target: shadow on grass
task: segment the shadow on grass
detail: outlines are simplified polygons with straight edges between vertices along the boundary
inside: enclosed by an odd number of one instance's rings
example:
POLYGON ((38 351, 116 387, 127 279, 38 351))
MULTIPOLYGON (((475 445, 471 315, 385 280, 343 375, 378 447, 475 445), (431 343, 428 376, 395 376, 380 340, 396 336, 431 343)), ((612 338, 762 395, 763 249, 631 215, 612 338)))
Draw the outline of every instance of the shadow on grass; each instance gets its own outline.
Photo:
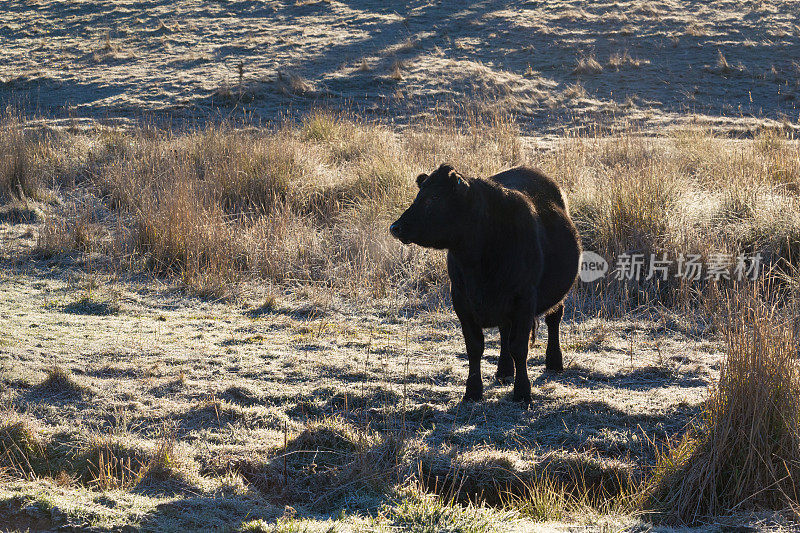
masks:
POLYGON ((137 528, 130 531, 237 531, 236 525, 255 520, 273 521, 283 513, 283 509, 267 503, 264 499, 255 495, 222 494, 218 495, 194 495, 186 494, 183 498, 174 499, 160 504, 142 516, 137 528))
POLYGON ((288 316, 297 320, 311 320, 324 317, 328 315, 328 311, 322 306, 312 303, 301 304, 296 307, 292 308, 277 304, 273 301, 269 300, 262 305, 244 312, 244 315, 252 319, 257 319, 272 315, 283 315, 288 316))
POLYGON ((88 296, 65 305, 60 309, 66 313, 80 315, 107 316, 118 314, 120 310, 118 302, 100 300, 96 300, 88 296))
POLYGON ((41 383, 31 386, 21 397, 22 402, 33 403, 41 402, 57 404, 62 403, 68 403, 72 404, 89 399, 93 394, 92 390, 86 385, 82 383, 68 370, 61 367, 53 367, 46 370, 47 376, 41 383))
POLYGON ((651 365, 637 368, 620 370, 613 374, 606 374, 592 370, 580 365, 573 365, 568 367, 561 373, 544 372, 532 381, 533 386, 548 382, 554 382, 571 385, 577 387, 595 387, 604 385, 612 388, 636 391, 644 391, 668 386, 691 387, 708 386, 709 380, 698 370, 684 370, 678 371, 668 367, 651 365))
POLYGON ((307 420, 327 416, 339 416, 356 420, 363 420, 369 417, 385 417, 387 410, 396 408, 402 401, 400 394, 389 388, 371 386, 367 389, 350 392, 332 389, 327 387, 321 388, 298 400, 295 405, 286 411, 287 415, 297 418, 307 420))

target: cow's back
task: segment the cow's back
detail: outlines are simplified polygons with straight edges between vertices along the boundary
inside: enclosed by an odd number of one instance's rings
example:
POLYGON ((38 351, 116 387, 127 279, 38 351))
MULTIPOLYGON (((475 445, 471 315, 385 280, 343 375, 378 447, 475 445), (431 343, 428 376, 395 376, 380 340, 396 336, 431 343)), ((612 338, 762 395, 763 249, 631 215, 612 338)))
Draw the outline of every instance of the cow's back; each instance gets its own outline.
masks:
POLYGON ((499 173, 488 178, 504 187, 519 191, 530 197, 538 211, 549 210, 555 207, 567 211, 566 203, 559 187, 552 179, 535 169, 523 166, 510 169, 499 173))
POLYGON ((542 250, 546 258, 542 279, 538 288, 538 313, 545 313, 561 302, 571 287, 577 277, 581 249, 579 235, 569 215, 566 203, 559 187, 553 180, 537 170, 527 167, 516 167, 493 176, 489 179, 506 188, 519 191, 529 197, 534 205, 542 228, 542 250))

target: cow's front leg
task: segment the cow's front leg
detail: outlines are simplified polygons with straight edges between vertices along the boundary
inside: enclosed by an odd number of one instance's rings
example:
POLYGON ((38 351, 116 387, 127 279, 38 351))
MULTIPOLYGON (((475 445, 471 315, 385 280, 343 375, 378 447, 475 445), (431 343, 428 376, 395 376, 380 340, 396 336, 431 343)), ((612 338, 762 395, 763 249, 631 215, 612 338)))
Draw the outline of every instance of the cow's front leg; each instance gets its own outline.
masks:
POLYGON ((512 383, 514 375, 514 362, 510 350, 510 323, 499 327, 500 339, 500 351, 496 375, 496 380, 502 384, 512 383))
POLYGON ((482 399, 483 386, 480 366, 484 348, 484 337, 482 329, 469 313, 456 311, 460 320, 464 337, 469 364, 469 373, 466 384, 466 390, 463 401, 478 401, 482 399))
MULTIPOLYGON (((524 311, 519 311, 512 317, 509 333, 509 348, 514 361, 515 371, 515 376, 513 392, 513 400, 527 404, 531 404, 531 387, 527 369, 528 345, 534 318, 533 314, 528 310, 524 311)), ((524 306, 528 309, 536 308, 534 306, 524 306)))

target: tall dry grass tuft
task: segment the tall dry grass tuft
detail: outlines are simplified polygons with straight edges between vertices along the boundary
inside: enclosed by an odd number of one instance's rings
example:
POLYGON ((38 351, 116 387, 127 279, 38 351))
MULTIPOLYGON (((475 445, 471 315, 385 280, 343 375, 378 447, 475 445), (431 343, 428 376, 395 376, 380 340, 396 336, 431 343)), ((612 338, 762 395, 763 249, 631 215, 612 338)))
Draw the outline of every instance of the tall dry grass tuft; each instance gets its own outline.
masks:
POLYGON ((0 116, 0 201, 6 201, 12 199, 23 200, 27 198, 35 198, 43 185, 41 177, 35 170, 36 151, 41 147, 24 132, 24 120, 13 108, 6 108, 0 116))
POLYGON ((201 482, 198 467, 191 456, 178 443, 174 429, 164 428, 155 448, 150 452, 148 461, 141 467, 132 480, 136 486, 143 489, 152 488, 158 490, 168 486, 170 490, 189 490, 197 486, 201 482))
POLYGON ((149 463, 146 451, 131 445, 123 438, 115 436, 92 436, 79 452, 77 459, 74 464, 80 466, 74 470, 88 485, 101 490, 128 489, 136 485, 143 477, 149 463))
POLYGON ((534 463, 522 461, 512 453, 479 447, 462 453, 454 449, 438 451, 418 442, 415 450, 413 442, 409 447, 409 456, 417 463, 410 477, 416 480, 421 490, 438 495, 447 501, 516 508, 521 513, 543 520, 561 519, 565 513, 579 512, 590 508, 616 512, 625 508, 629 513, 634 511, 633 498, 641 485, 628 466, 620 462, 604 460, 583 454, 557 453, 544 455, 534 463))
POLYGON ((270 458, 256 456, 244 460, 236 466, 243 477, 264 493, 273 495, 285 500, 305 503, 312 508, 329 508, 332 504, 357 495, 385 493, 402 480, 403 463, 402 459, 405 443, 402 436, 392 432, 379 432, 367 426, 355 425, 337 416, 310 421, 300 433, 290 438, 285 434, 285 446, 279 449, 276 455, 270 458))
POLYGON ((31 419, 23 417, 15 413, 5 412, 0 420, 0 472, 6 471, 17 477, 32 478, 42 473, 44 464, 46 460, 46 443, 42 437, 38 428, 31 419))
POLYGON ((70 133, 53 129, 30 127, 29 118, 11 107, 0 110, 0 204, 11 200, 47 202, 57 201, 58 191, 63 188, 70 188, 96 174, 108 160, 118 155, 117 151, 119 147, 115 141, 120 136, 118 132, 100 129, 90 133, 70 133))
POLYGON ((796 309, 787 311, 770 304, 760 295, 743 292, 734 296, 727 309, 728 321, 725 330, 728 356, 722 368, 719 383, 707 401, 700 423, 662 457, 656 475, 650 504, 674 522, 694 523, 706 517, 757 507, 797 512, 800 504, 797 488, 800 477, 800 367, 797 360, 798 339, 794 325, 796 309))
POLYGON ((576 66, 573 73, 578 74, 595 74, 599 73, 603 71, 603 67, 601 63, 593 56, 588 56, 579 58, 576 66))
POLYGON ((670 307, 704 307, 709 292, 732 287, 731 279, 710 282, 705 269, 699 279, 687 284, 677 274, 677 258, 697 254, 701 263, 708 266, 714 254, 725 254, 733 262, 738 255, 752 256, 761 253, 764 265, 778 265, 771 275, 783 275, 797 265, 800 249, 800 220, 797 195, 794 186, 798 176, 795 165, 800 149, 798 143, 774 132, 761 134, 755 142, 739 142, 716 138, 707 131, 678 132, 673 138, 655 140, 628 134, 613 138, 584 136, 564 140, 550 153, 543 154, 536 160, 548 173, 559 178, 565 187, 573 216, 583 238, 584 249, 598 252, 610 262, 612 273, 601 282, 578 285, 578 293, 584 301, 623 313, 633 308, 656 303, 670 307), (617 280, 613 272, 620 254, 641 254, 645 259, 639 280, 617 280), (671 261, 667 280, 657 276, 647 280, 652 255, 671 261))

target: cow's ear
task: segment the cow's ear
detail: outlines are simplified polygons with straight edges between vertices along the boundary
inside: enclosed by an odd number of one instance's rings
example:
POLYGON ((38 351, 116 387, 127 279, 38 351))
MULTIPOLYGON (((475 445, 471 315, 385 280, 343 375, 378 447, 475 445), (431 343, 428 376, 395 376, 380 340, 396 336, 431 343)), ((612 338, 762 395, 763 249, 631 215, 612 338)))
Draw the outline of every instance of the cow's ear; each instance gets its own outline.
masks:
POLYGON ((449 171, 448 178, 453 185, 455 190, 459 196, 465 196, 468 192, 469 188, 469 184, 464 177, 454 170, 449 171))
POLYGON ((450 164, 446 163, 442 163, 439 167, 435 172, 436 173, 443 175, 449 175, 452 171, 453 173, 454 169, 450 164))
POLYGON ((419 188, 423 188, 422 187, 428 179, 429 177, 427 174, 423 173, 416 178, 417 187, 418 186, 419 188))

